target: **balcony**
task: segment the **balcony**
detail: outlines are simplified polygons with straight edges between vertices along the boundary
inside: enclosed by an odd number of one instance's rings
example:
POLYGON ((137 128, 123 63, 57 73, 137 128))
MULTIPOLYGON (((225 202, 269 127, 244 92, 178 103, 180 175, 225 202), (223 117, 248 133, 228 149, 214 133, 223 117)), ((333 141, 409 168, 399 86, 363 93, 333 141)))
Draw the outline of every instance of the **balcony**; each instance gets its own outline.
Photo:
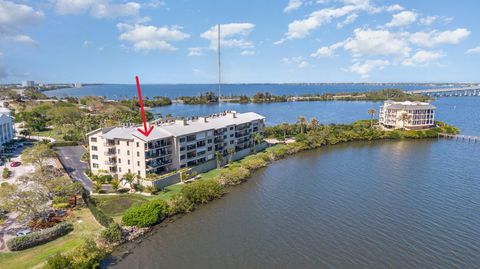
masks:
POLYGON ((172 160, 170 159, 166 159, 168 160, 156 161, 147 162, 147 169, 154 169, 163 166, 168 165, 172 163, 172 160))
POLYGON ((116 155, 116 151, 108 151, 104 153, 104 155, 109 156, 111 156, 116 155))
POLYGON ((112 166, 116 166, 117 164, 117 162, 115 161, 105 161, 105 165, 112 166))
POLYGON ((145 154, 145 158, 148 159, 163 157, 168 156, 172 154, 172 151, 170 150, 160 150, 159 152, 149 153, 151 152, 146 152, 145 154))

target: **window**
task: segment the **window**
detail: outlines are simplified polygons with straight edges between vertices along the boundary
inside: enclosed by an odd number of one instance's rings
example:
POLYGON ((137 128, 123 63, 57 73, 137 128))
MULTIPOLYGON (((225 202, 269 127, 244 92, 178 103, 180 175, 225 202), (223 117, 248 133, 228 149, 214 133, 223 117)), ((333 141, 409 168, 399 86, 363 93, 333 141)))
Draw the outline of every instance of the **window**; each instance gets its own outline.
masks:
POLYGON ((117 149, 117 153, 120 154, 120 149, 117 149))
POLYGON ((121 163, 121 159, 119 157, 118 159, 118 163, 121 163))
POLYGON ((208 151, 212 151, 212 147, 208 147, 208 151))
POLYGON ((98 155, 96 155, 92 154, 92 159, 94 160, 98 160, 98 155))
POLYGON ((120 170, 118 170, 121 174, 122 170, 121 167, 117 168, 120 170))
POLYGON ((127 164, 130 165, 130 160, 127 160, 127 164))
POLYGON ((137 157, 140 157, 140 152, 137 152, 137 157))
POLYGON ((235 135, 231 134, 230 133, 230 137, 233 137, 235 135))
POLYGON ((208 143, 212 143, 212 139, 208 139, 207 142, 208 143))
POLYGON ((137 166, 140 166, 140 161, 137 161, 137 166))
POLYGON ((140 170, 137 171, 138 176, 140 176, 140 170))
POLYGON ((185 149, 185 147, 183 145, 181 148, 180 146, 180 151, 184 151, 185 149))
POLYGON ((234 128, 235 127, 230 127, 230 130, 233 130, 234 128))
POLYGON ((136 147, 139 147, 139 142, 136 142, 136 147))
POLYGON ((231 139, 230 144, 234 144, 234 140, 232 140, 231 139))
POLYGON ((95 168, 99 168, 99 165, 96 163, 92 163, 92 167, 95 168))
POLYGON ((98 150, 97 146, 91 146, 92 151, 97 151, 98 150))
POLYGON ((128 173, 131 173, 131 169, 128 169, 128 173))
POLYGON ((126 145, 129 146, 129 141, 128 142, 127 140, 126 145))
POLYGON ((186 155, 185 157, 185 154, 181 155, 180 158, 181 160, 185 159, 186 155))
POLYGON ((91 142, 97 142, 97 138, 95 137, 91 137, 91 142))
POLYGON ((127 156, 130 156, 130 152, 131 151, 127 150, 127 156))
POLYGON ((180 143, 185 142, 186 138, 184 137, 180 138, 179 141, 180 143))

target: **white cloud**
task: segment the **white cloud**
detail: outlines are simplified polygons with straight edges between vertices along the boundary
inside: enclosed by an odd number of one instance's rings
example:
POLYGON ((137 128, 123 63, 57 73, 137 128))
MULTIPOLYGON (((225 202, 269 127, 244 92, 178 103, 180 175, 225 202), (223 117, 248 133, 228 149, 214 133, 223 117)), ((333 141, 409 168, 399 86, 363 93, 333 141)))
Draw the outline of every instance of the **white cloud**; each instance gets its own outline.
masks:
POLYGON ((204 55, 203 50, 203 48, 197 47, 191 47, 193 48, 188 48, 189 54, 188 52, 188 56, 199 56, 204 55))
POLYGON ((416 45, 426 47, 432 47, 443 44, 457 44, 464 40, 470 35, 470 30, 463 28, 459 28, 452 31, 445 31, 441 32, 437 31, 425 32, 415 32, 410 35, 410 42, 416 45))
POLYGON ((282 57, 281 62, 289 65, 295 65, 297 68, 302 69, 310 66, 310 63, 303 58, 305 57, 299 56, 295 57, 287 58, 283 58, 282 57))
POLYGON ((190 35, 181 31, 182 28, 178 26, 172 26, 170 27, 166 26, 158 27, 151 25, 143 25, 137 24, 133 25, 120 23, 121 24, 117 24, 117 28, 121 31, 120 40, 126 41, 132 43, 134 50, 141 51, 157 50, 164 51, 173 51, 178 49, 172 45, 171 42, 184 40, 190 37, 190 35))
POLYGON ((252 50, 245 50, 240 53, 242 56, 252 56, 256 54, 256 52, 252 50))
POLYGON ((29 45, 33 45, 34 46, 38 44, 29 36, 20 34, 21 35, 7 36, 6 38, 7 40, 12 41, 18 43, 29 45))
POLYGON ((476 46, 478 47, 472 48, 466 51, 467 54, 480 54, 480 46, 476 46))
POLYGON ((358 14, 354 14, 356 13, 349 15, 348 15, 346 19, 342 22, 338 23, 337 26, 338 29, 342 28, 347 25, 352 23, 358 18, 358 14))
POLYGON ((421 18, 420 21, 421 24, 429 26, 433 24, 438 18, 437 16, 428 16, 421 18))
POLYGON ((87 48, 91 46, 93 43, 92 41, 86 40, 83 42, 83 47, 87 48))
POLYGON ((14 3, 15 2, 0 0, 0 39, 4 39, 19 43, 31 45, 36 45, 35 41, 30 37, 26 35, 21 33, 23 28, 30 25, 35 25, 39 23, 44 17, 43 12, 34 10, 33 8, 27 5, 14 3))
POLYGON ((289 1, 287 5, 284 9, 284 12, 287 13, 291 12, 292 11, 296 10, 302 6, 302 0, 289 0, 289 1))
POLYGON ((380 30, 362 29, 358 28, 354 30, 355 37, 345 40, 344 49, 351 52, 354 57, 358 57, 366 55, 389 55, 407 57, 410 51, 410 48, 406 40, 401 35, 393 33, 387 30, 380 30))
POLYGON ((344 42, 338 42, 338 43, 328 46, 321 47, 315 52, 310 55, 311 57, 318 58, 327 58, 335 56, 335 50, 344 45, 344 42))
MULTIPOLYGON (((246 40, 244 37, 249 35, 255 28, 255 24, 249 23, 231 23, 227 24, 221 24, 220 29, 220 39, 222 48, 227 47, 235 47, 245 49, 250 49, 254 47, 254 44, 250 41, 246 40)), ((201 34, 201 37, 211 42, 209 48, 216 50, 217 46, 218 32, 218 27, 219 26, 215 25, 205 32, 201 34)))
POLYGON ((417 19, 417 13, 410 11, 403 11, 399 13, 392 16, 392 18, 391 22, 387 23, 386 26, 389 27, 394 27, 405 26, 414 23, 417 19))
POLYGON ((439 51, 431 51, 419 50, 410 58, 405 59, 402 63, 403 65, 408 66, 418 66, 418 65, 422 66, 426 66, 430 64, 432 62, 441 58, 445 56, 443 52, 439 51))
POLYGON ((68 14, 82 14, 87 12, 94 17, 99 18, 131 17, 137 17, 142 4, 135 2, 120 3, 122 4, 111 3, 110 0, 56 0, 55 5, 55 9, 57 13, 65 15, 68 14))
POLYGON ((362 78, 368 78, 371 71, 376 70, 381 70, 383 69, 390 64, 388 60, 382 60, 378 59, 380 60, 368 60, 366 61, 362 64, 358 62, 356 62, 347 69, 345 70, 361 75, 362 78))
POLYGON ((404 9, 403 7, 397 4, 393 4, 395 5, 388 6, 384 9, 387 11, 391 12, 396 11, 400 11, 404 9))

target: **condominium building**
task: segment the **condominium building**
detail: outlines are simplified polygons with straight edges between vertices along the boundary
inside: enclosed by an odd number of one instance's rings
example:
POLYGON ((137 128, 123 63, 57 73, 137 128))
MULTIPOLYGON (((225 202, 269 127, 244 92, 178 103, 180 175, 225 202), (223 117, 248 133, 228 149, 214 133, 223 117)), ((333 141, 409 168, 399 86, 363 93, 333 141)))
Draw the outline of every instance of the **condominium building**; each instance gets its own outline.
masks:
POLYGON ((14 137, 14 121, 12 116, 11 115, 11 111, 7 108, 2 105, 4 104, 0 104, 0 152, 3 148, 4 144, 12 141, 14 137))
POLYGON ((27 81, 22 81, 21 85, 23 86, 21 87, 32 87, 36 84, 35 83, 34 81, 26 80, 27 81))
POLYGON ((412 102, 408 101, 404 102, 400 102, 386 101, 381 107, 379 115, 379 123, 386 128, 403 129, 424 129, 434 127, 434 116, 436 107, 426 102, 412 102))
POLYGON ((144 179, 149 173, 160 174, 174 170, 198 165, 216 158, 215 153, 219 152, 226 156, 234 150, 237 151, 252 147, 254 143, 254 137, 256 133, 263 135, 265 117, 252 112, 244 113, 238 113, 234 111, 226 111, 206 117, 153 122, 155 127, 148 137, 139 132, 136 127, 114 127, 98 129, 88 134, 90 154, 90 166, 93 173, 106 172, 120 177, 127 173, 134 173, 144 179))

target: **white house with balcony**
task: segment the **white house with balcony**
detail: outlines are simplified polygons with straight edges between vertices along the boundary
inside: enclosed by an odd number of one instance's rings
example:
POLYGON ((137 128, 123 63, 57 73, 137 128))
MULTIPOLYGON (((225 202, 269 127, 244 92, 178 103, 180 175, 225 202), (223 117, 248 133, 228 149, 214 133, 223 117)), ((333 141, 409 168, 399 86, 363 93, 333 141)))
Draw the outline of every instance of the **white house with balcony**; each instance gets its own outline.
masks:
POLYGON ((403 102, 385 101, 383 105, 381 106, 379 116, 379 122, 381 126, 391 129, 410 129, 414 130, 430 128, 434 126, 435 113, 436 107, 429 103, 425 102, 415 102, 407 101, 403 102))

